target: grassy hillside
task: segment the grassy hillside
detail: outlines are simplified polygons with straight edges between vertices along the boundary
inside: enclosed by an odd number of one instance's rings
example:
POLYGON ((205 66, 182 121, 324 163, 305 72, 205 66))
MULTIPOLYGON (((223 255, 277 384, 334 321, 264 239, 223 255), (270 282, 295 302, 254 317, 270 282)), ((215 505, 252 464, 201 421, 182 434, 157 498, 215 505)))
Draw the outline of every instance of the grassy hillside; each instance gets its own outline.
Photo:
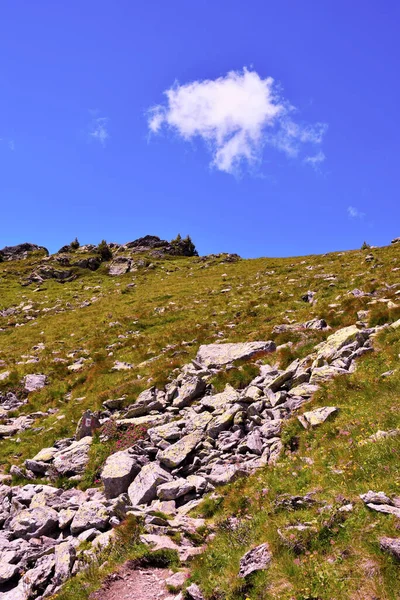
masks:
MULTIPOLYGON (((17 414, 52 411, 37 418, 34 427, 0 442, 0 466, 4 473, 60 438, 72 436, 84 409, 98 410, 104 400, 125 396, 126 407, 149 385, 164 385, 176 369, 193 359, 200 344, 222 341, 274 340, 280 348, 270 359, 285 367, 296 357, 302 357, 336 328, 356 323, 360 319, 371 325, 388 323, 400 318, 400 244, 384 248, 283 259, 238 260, 229 256, 156 258, 143 254, 135 271, 111 278, 106 262, 96 271, 73 267, 76 278, 63 284, 51 279, 39 284, 20 285, 43 260, 38 254, 25 260, 0 263, 0 311, 14 307, 15 311, 0 318, 0 371, 11 371, 10 376, 0 382, 0 392, 21 390, 21 378, 28 373, 46 373, 49 385, 29 396, 29 402, 17 414), (325 332, 294 328, 279 333, 275 326, 301 324, 315 317, 324 318, 332 330, 325 332), (132 364, 130 370, 112 371, 116 360, 132 364), (315 292, 313 304, 301 298, 309 291, 315 292), (81 369, 75 372, 67 368, 83 358, 81 369)), ((400 580, 394 560, 379 550, 378 536, 396 534, 395 517, 370 512, 357 496, 369 490, 399 493, 399 436, 372 443, 367 438, 378 431, 398 427, 400 374, 396 371, 400 349, 400 330, 383 332, 376 342, 377 352, 360 360, 358 370, 350 377, 336 379, 317 393, 309 406, 335 405, 340 408, 339 416, 319 429, 305 432, 296 419, 289 423, 285 432, 286 451, 276 468, 269 467, 218 492, 222 498, 206 500, 200 509, 216 525, 216 536, 203 556, 194 563, 193 576, 209 599, 366 599, 399 598, 400 580), (239 558, 253 545, 269 541, 274 558, 272 567, 244 582, 236 577, 239 558), (312 494, 312 502, 299 509, 287 510, 282 503, 286 495, 312 494), (284 528, 302 523, 310 523, 302 533, 284 528), (354 507, 348 512, 337 510, 350 502, 354 507), (392 376, 381 378, 383 372, 394 369, 392 376)), ((92 445, 90 462, 80 487, 97 486, 98 474, 110 448, 96 440, 92 445)), ((254 377, 253 364, 241 364, 214 380, 216 390, 227 381, 240 388, 254 377)))

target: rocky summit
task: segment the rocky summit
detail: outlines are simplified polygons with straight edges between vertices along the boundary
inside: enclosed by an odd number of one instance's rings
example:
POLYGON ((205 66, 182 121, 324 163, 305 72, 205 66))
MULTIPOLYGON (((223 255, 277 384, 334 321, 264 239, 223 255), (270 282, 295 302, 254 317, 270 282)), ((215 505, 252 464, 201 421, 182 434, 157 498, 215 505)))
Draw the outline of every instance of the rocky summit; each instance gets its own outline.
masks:
POLYGON ((153 235, 123 244, 80 245, 77 239, 51 256, 43 246, 25 244, 0 250, 0 600, 132 597, 167 600, 348 599, 398 599, 400 592, 399 394, 400 390, 400 245, 299 258, 243 260, 236 255, 199 256, 189 236, 167 242, 153 235))

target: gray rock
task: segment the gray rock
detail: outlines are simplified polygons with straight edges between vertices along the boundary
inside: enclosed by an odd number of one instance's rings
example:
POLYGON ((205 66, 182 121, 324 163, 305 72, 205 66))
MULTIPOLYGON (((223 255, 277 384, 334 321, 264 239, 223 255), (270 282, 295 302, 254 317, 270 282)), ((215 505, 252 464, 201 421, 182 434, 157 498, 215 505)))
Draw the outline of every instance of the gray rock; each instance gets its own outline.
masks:
POLYGON ((309 385, 318 385, 331 379, 339 375, 344 374, 348 374, 347 370, 330 365, 325 365, 314 369, 313 368, 310 380, 309 385))
POLYGON ((245 439, 240 444, 238 448, 238 452, 249 452, 257 455, 261 455, 263 451, 263 444, 262 437, 258 429, 255 429, 247 435, 245 439))
POLYGON ((0 585, 4 584, 11 580, 12 579, 19 573, 19 569, 18 565, 12 564, 7 563, 0 560, 0 585))
POLYGON ((211 471, 208 476, 206 476, 207 481, 214 485, 224 485, 229 483, 235 480, 236 478, 245 474, 245 472, 240 465, 232 464, 217 464, 212 467, 211 471))
POLYGON ((63 542, 55 547, 54 551, 55 553, 55 570, 54 574, 53 583, 55 586, 59 586, 67 580, 71 573, 76 557, 76 551, 74 546, 69 542, 63 542))
POLYGON ((8 530, 12 531, 15 537, 20 537, 24 539, 29 539, 33 537, 39 537, 42 535, 47 535, 52 533, 56 530, 58 523, 58 516, 56 511, 51 508, 45 507, 37 507, 35 508, 22 510, 12 519, 8 526, 8 530))
POLYGON ((272 559, 272 555, 270 551, 268 543, 264 543, 249 551, 241 558, 240 562, 239 577, 244 578, 254 571, 265 570, 270 564, 272 559))
POLYGON ((109 515, 104 505, 99 502, 94 500, 90 500, 81 505, 75 515, 71 524, 71 534, 76 535, 88 529, 93 528, 100 530, 104 530, 109 522, 109 515))
POLYGON ((128 451, 121 451, 113 454, 108 457, 101 473, 101 479, 103 483, 106 497, 109 498, 114 498, 127 491, 129 486, 140 471, 140 466, 128 451))
POLYGON ((176 468, 185 461, 204 436, 201 432, 194 432, 185 436, 175 443, 159 453, 157 457, 160 462, 170 468, 176 468))
POLYGON ((157 463, 153 462, 144 466, 131 484, 128 489, 128 495, 133 506, 140 504, 147 504, 156 498, 156 494, 158 486, 172 479, 171 475, 157 463))
POLYGON ((46 375, 40 374, 29 374, 24 377, 23 381, 25 392, 31 392, 36 391, 43 388, 47 384, 47 379, 46 375))
POLYGON ((92 441, 91 437, 87 436, 78 441, 74 442, 66 448, 57 452, 54 456, 53 464, 57 471, 60 475, 79 474, 83 472, 87 464, 89 451, 92 441))
POLYGON ((277 349, 273 341, 260 341, 256 342, 234 343, 201 345, 196 358, 196 362, 200 363, 203 367, 210 368, 218 368, 236 360, 250 358, 258 353, 267 352, 271 352, 277 349))
POLYGON ((160 485, 157 489, 157 495, 160 500, 175 500, 180 497, 194 490, 195 489, 195 485, 189 481, 183 478, 179 478, 174 480, 160 485))
POLYGON ((191 585, 186 588, 186 593, 187 593, 190 600, 204 600, 204 597, 198 585, 194 583, 191 584, 191 585))
POLYGON ((172 405, 181 408, 187 406, 196 398, 200 396, 204 392, 206 387, 206 383, 201 379, 197 377, 191 377, 186 380, 180 388, 178 388, 178 393, 177 397, 173 401, 172 405))
POLYGON ((75 437, 77 441, 81 440, 83 438, 93 436, 94 431, 100 428, 101 426, 100 422, 96 414, 92 413, 89 409, 83 413, 83 414, 77 426, 75 437))
POLYGON ((207 428, 207 433, 210 437, 215 438, 219 435, 219 433, 226 430, 230 428, 230 424, 231 425, 236 414, 243 409, 239 404, 234 404, 227 409, 223 414, 216 417, 210 422, 207 428))
POLYGON ((338 408, 334 407, 322 407, 311 411, 305 412, 304 414, 298 417, 298 419, 305 429, 317 426, 325 422, 330 416, 335 414, 338 412, 338 408))
POLYGON ((381 549, 392 554, 400 562, 400 538, 381 537, 379 541, 381 549))

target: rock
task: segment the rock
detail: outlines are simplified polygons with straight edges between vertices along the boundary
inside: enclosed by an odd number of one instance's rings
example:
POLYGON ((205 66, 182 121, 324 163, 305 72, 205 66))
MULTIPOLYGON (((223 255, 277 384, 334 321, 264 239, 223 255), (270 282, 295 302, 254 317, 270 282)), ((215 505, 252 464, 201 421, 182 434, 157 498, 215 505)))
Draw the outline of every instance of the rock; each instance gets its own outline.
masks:
POLYGON ((191 584, 191 585, 186 588, 186 594, 188 594, 189 599, 192 600, 204 600, 204 597, 198 585, 194 583, 191 584))
POLYGON ((342 374, 348 374, 348 371, 342 368, 337 367, 328 365, 324 365, 324 366, 313 368, 310 380, 309 385, 318 385, 342 374))
POLYGON ((173 406, 180 408, 187 406, 191 403, 191 401, 200 396, 204 392, 206 387, 206 383, 201 379, 197 377, 191 377, 183 383, 183 384, 178 390, 178 395, 173 401, 173 406))
POLYGON ((160 441, 165 440, 170 442, 175 441, 181 437, 182 433, 181 428, 184 424, 184 421, 174 421, 169 423, 148 429, 148 434, 150 439, 153 444, 158 444, 160 441))
POLYGON ((265 570, 270 564, 272 559, 272 555, 270 551, 268 543, 264 543, 249 551, 241 558, 240 562, 239 577, 244 578, 254 571, 265 570))
POLYGON ((238 451, 243 453, 248 452, 253 453, 251 454, 261 455, 263 451, 263 444, 262 437, 258 429, 255 429, 247 435, 245 439, 239 444, 238 451))
POLYGON ((223 392, 202 398, 200 402, 201 405, 208 410, 212 410, 225 409, 228 405, 236 403, 238 401, 240 396, 237 390, 236 390, 229 384, 227 384, 223 392))
POLYGON ((175 443, 159 453, 157 457, 160 462, 170 468, 175 468, 185 461, 190 454, 201 440, 203 436, 201 432, 195 432, 185 436, 175 443))
POLYGON ((196 362, 207 368, 218 368, 236 360, 250 358, 258 353, 271 352, 277 349, 273 341, 260 341, 258 342, 232 343, 201 345, 196 357, 196 362))
POLYGON ((316 292, 312 291, 307 291, 303 296, 302 294, 301 299, 305 302, 313 304, 314 302, 314 297, 316 294, 316 292))
POLYGON ((22 510, 12 519, 8 526, 8 529, 13 532, 13 536, 25 539, 29 539, 33 537, 39 537, 42 535, 47 535, 52 533, 56 530, 58 523, 58 516, 56 511, 51 508, 45 507, 37 507, 35 508, 22 510))
POLYGON ((41 596, 41 591, 44 591, 45 587, 52 575, 54 567, 54 556, 44 556, 36 562, 35 568, 28 570, 22 578, 22 588, 26 595, 22 598, 37 598, 41 596))
POLYGON ((160 485, 157 489, 157 495, 160 500, 175 500, 180 497, 194 490, 195 488, 194 484, 187 480, 183 478, 179 478, 174 480, 160 485))
POLYGON ((323 423, 332 415, 338 413, 338 408, 334 407, 324 407, 313 410, 306 412, 302 415, 297 418, 306 430, 309 426, 314 427, 319 425, 323 423))
POLYGON ((340 329, 328 337, 326 341, 322 343, 317 355, 317 360, 330 362, 338 351, 343 347, 355 341, 356 341, 361 345, 365 340, 365 334, 354 325, 340 329))
POLYGON ((164 408, 164 404, 157 398, 157 390, 153 387, 149 389, 142 392, 138 397, 135 403, 129 406, 124 416, 126 418, 139 417, 149 413, 151 411, 159 411, 164 408))
POLYGON ((315 318, 311 320, 305 323, 304 323, 303 327, 306 329, 317 330, 322 330, 327 328, 327 324, 325 320, 323 319, 321 319, 315 318))
POLYGON ((369 509, 385 514, 390 514, 400 519, 400 501, 395 504, 392 500, 388 498, 381 492, 375 494, 373 492, 368 492, 368 494, 362 495, 360 496, 366 504, 369 509), (388 503, 384 503, 384 499, 386 499, 388 503), (372 495, 374 494, 374 497, 372 495))
POLYGON ((50 462, 58 452, 56 448, 52 447, 48 448, 44 448, 37 453, 33 458, 32 460, 38 462, 50 462))
POLYGON ((100 428, 101 426, 100 422, 97 416, 89 410, 86 410, 83 414, 77 426, 75 437, 77 441, 78 441, 85 437, 93 436, 94 431, 100 428))
POLYGON ((46 248, 38 245, 26 242, 13 246, 6 246, 0 250, 0 258, 6 261, 19 260, 26 259, 31 252, 37 252, 39 251, 48 257, 49 252, 46 248))
POLYGON ((7 583, 8 581, 12 579, 19 573, 19 569, 18 565, 8 563, 0 561, 0 586, 3 584, 7 583))
POLYGON ((144 543, 152 547, 154 551, 158 550, 167 549, 174 550, 178 551, 180 547, 167 536, 165 535, 148 534, 144 534, 140 536, 140 540, 144 543))
POLYGON ((131 260, 127 258, 123 257, 116 257, 111 264, 109 268, 109 275, 114 276, 119 276, 126 273, 130 271, 131 265, 131 260))
POLYGON ((380 504, 385 505, 394 505, 393 501, 383 492, 374 492, 370 490, 365 494, 361 494, 360 497, 364 502, 364 503, 368 504, 372 503, 376 505, 380 504))
POLYGON ((77 474, 83 473, 84 470, 88 461, 88 455, 92 439, 91 437, 87 436, 78 441, 74 442, 66 448, 56 453, 54 456, 53 464, 57 471, 60 475, 77 474))
POLYGON ((172 479, 172 476, 157 463, 153 462, 144 466, 131 484, 128 489, 128 495, 133 506, 140 504, 147 504, 156 498, 156 494, 158 486, 172 479))
POLYGON ((118 496, 123 493, 127 492, 129 486, 140 471, 140 467, 131 454, 127 451, 121 451, 113 454, 108 457, 101 473, 101 479, 103 483, 106 497, 109 498, 113 498, 118 496))
POLYGON ((4 381, 5 380, 9 377, 10 373, 10 371, 5 371, 1 373, 0 374, 0 381, 4 381))
POLYGON ((104 505, 99 502, 94 500, 90 500, 81 505, 75 515, 71 524, 71 534, 76 535, 88 529, 93 528, 100 530, 105 530, 109 520, 109 515, 104 505))
POLYGON ((26 392, 33 392, 43 388, 47 384, 47 379, 46 375, 40 374, 27 374, 23 380, 24 388, 26 392))
POLYGON ((171 587, 175 590, 181 590, 184 585, 186 581, 189 574, 187 570, 183 570, 185 571, 179 571, 175 573, 166 579, 165 583, 166 583, 167 587, 171 587))
POLYGON ((228 464, 218 464, 213 466, 211 472, 206 478, 211 484, 216 485, 224 485, 230 483, 240 476, 245 474, 245 472, 240 465, 228 464))
POLYGON ((0 437, 6 437, 11 436, 15 434, 19 431, 20 427, 14 424, 9 424, 11 425, 0 425, 0 437))
POLYGON ((400 562, 400 538, 381 537, 379 541, 381 549, 392 554, 400 562))
POLYGON ((116 360, 112 368, 112 371, 116 371, 129 370, 133 368, 133 365, 129 363, 116 360))
POLYGON ((55 547, 54 551, 55 555, 55 569, 54 576, 52 581, 55 586, 59 586, 67 580, 70 575, 75 561, 76 555, 76 551, 74 546, 69 542, 63 542, 55 547))
POLYGON ((289 395, 292 396, 302 396, 306 398, 308 398, 312 396, 319 388, 319 386, 314 384, 307 383, 303 383, 299 385, 294 387, 289 390, 289 395))
POLYGON ((207 433, 210 437, 215 438, 219 435, 219 433, 228 429, 233 421, 234 418, 237 413, 243 409, 239 404, 234 404, 227 409, 223 414, 216 417, 211 421, 207 427, 207 433))

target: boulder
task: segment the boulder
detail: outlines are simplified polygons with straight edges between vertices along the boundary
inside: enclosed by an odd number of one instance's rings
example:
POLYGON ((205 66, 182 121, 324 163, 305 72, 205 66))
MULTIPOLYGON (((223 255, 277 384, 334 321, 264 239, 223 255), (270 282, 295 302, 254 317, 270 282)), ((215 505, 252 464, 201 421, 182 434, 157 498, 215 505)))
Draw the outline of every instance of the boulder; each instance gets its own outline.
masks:
POLYGON ((196 357, 196 362, 203 367, 210 368, 218 368, 223 366, 236 360, 250 358, 258 353, 273 352, 276 348, 274 342, 270 341, 260 341, 256 342, 232 343, 201 345, 196 357))
POLYGON ((109 275, 114 276, 120 276, 130 271, 131 265, 131 259, 124 257, 116 257, 111 264, 109 268, 109 275))
POLYGON ((23 380, 24 388, 26 392, 33 392, 43 388, 46 385, 47 379, 46 375, 42 374, 27 374, 23 380))
POLYGON ((55 586, 59 586, 67 580, 70 575, 75 561, 76 555, 76 551, 74 546, 69 542, 63 542, 55 547, 54 551, 55 555, 55 570, 53 579, 53 583, 55 586))
POLYGON ((156 498, 156 494, 158 486, 172 479, 171 475, 157 463, 153 462, 144 466, 131 484, 128 489, 128 495, 133 506, 140 504, 147 504, 156 498))
POLYGON ((88 529, 93 528, 100 530, 104 530, 109 522, 109 515, 104 505, 96 500, 89 500, 81 505, 75 515, 71 524, 71 534, 76 535, 88 529))
POLYGON ((178 390, 178 395, 173 401, 173 406, 180 408, 182 408, 190 404, 192 400, 202 395, 206 387, 206 383, 201 379, 197 377, 189 377, 178 390))
POLYGON ((25 539, 29 539, 33 537, 39 537, 43 535, 47 535, 53 533, 56 529, 58 525, 58 517, 57 513, 54 509, 46 507, 36 507, 36 508, 21 510, 11 521, 8 526, 8 529, 12 532, 15 537, 19 537, 25 539))
POLYGON ((323 342, 319 348, 317 356, 317 361, 325 361, 329 363, 340 349, 349 344, 355 341, 360 345, 366 340, 366 335, 354 325, 340 329, 333 334, 329 336, 325 342, 323 342))
POLYGON ((203 437, 202 432, 193 432, 183 437, 175 443, 164 450, 158 453, 157 457, 160 462, 170 468, 175 468, 185 461, 191 452, 192 452, 203 437))
POLYGON ((210 422, 207 428, 207 433, 210 437, 215 438, 219 435, 219 433, 226 430, 230 428, 230 424, 231 425, 236 414, 243 409, 239 404, 234 404, 227 409, 223 414, 216 417, 210 422))
POLYGON ((85 437, 93 436, 94 431, 100 428, 101 426, 100 422, 96 414, 92 413, 89 409, 83 413, 83 414, 77 426, 75 437, 78 441, 85 437))
POLYGON ((298 419, 305 429, 317 426, 323 423, 332 415, 338 413, 338 408, 334 407, 322 407, 312 411, 308 411, 299 416, 298 419))
POLYGON ((53 464, 57 471, 60 475, 79 474, 83 472, 88 461, 88 457, 90 446, 92 442, 92 438, 88 436, 74 442, 66 448, 57 452, 54 456, 53 464))
POLYGON ((327 381, 339 375, 344 374, 348 374, 348 371, 345 369, 329 365, 324 365, 324 366, 313 368, 310 380, 309 385, 318 385, 327 381))
POLYGON ((179 478, 172 481, 164 483, 157 488, 157 495, 160 500, 174 500, 194 490, 195 489, 195 485, 189 481, 183 478, 179 478))
POLYGON ((129 486, 140 471, 140 467, 131 454, 127 451, 121 451, 113 454, 108 457, 101 473, 101 479, 103 483, 106 497, 109 498, 113 498, 118 496, 123 493, 127 492, 129 486))
POLYGON ((381 549, 392 554, 400 562, 400 538, 395 538, 383 537, 379 539, 381 549))
POLYGON ((19 573, 19 569, 18 565, 6 563, 7 562, 0 561, 0 586, 3 584, 7 583, 8 581, 12 579, 19 573))
POLYGON ((233 464, 217 464, 212 467, 211 472, 206 477, 208 482, 214 485, 224 485, 230 483, 240 476, 245 474, 245 471, 239 465, 233 464))
POLYGON ((225 409, 228 405, 233 404, 238 401, 240 395, 238 391, 233 388, 230 384, 227 384, 223 392, 210 396, 206 396, 200 400, 200 404, 205 408, 212 411, 221 409, 225 409))
POLYGON ((272 559, 272 555, 270 551, 268 543, 264 543, 249 551, 241 558, 240 562, 239 577, 244 578, 254 571, 265 570, 270 564, 272 559))
POLYGON ((188 596, 190 600, 204 600, 204 597, 198 585, 194 583, 191 584, 191 585, 186 588, 186 593, 188 596))

